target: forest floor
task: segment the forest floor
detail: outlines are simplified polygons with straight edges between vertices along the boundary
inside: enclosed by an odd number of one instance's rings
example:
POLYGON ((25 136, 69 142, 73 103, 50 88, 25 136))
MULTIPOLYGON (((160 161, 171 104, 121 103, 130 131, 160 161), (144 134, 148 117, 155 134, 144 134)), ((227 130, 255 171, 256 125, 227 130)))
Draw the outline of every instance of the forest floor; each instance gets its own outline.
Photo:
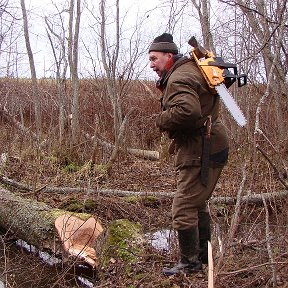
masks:
MULTIPOLYGON (((262 205, 243 205, 233 242, 221 260, 221 246, 226 240, 231 227, 231 220, 235 212, 234 205, 229 206, 221 205, 211 205, 210 210, 213 222, 213 247, 216 283, 214 287, 220 288, 243 287, 288 287, 288 235, 286 202, 274 200, 269 203, 269 226, 265 225, 266 221, 265 210, 262 205), (273 261, 269 257, 267 242, 272 245, 273 261), (271 235, 271 241, 267 241, 267 226, 271 235), (221 261, 221 267, 217 266, 221 261)), ((55 165, 55 159, 49 157, 41 160, 41 164, 17 159, 12 159, 5 172, 6 176, 29 186, 36 181, 37 186, 80 187, 130 191, 169 192, 174 192, 176 187, 176 180, 171 159, 167 161, 148 161, 136 159, 119 161, 114 167, 110 175, 102 175, 99 169, 93 173, 85 168, 66 170, 60 164, 55 165)), ((172 197, 158 197, 157 201, 149 202, 144 196, 135 202, 127 201, 127 197, 111 196, 99 194, 76 193, 47 195, 41 192, 35 195, 35 200, 42 201, 53 207, 63 208, 73 211, 88 212, 94 215, 106 226, 115 219, 127 219, 141 224, 144 233, 170 229, 172 197), (88 199, 93 200, 94 205, 90 206, 86 205, 88 199), (75 200, 82 205, 75 207, 75 200)), ((101 269, 93 276, 94 282, 93 287, 197 287, 201 288, 208 287, 208 267, 204 267, 203 272, 191 275, 181 275, 170 277, 163 276, 161 272, 163 266, 172 265, 177 262, 177 245, 175 238, 171 236, 169 249, 157 249, 152 245, 148 245, 145 252, 137 263, 128 265, 119 261, 113 262, 105 271, 101 269)), ((17 247, 13 235, 2 231, 0 246, 0 280, 5 281, 7 287, 83 287, 76 275, 75 267, 53 266, 39 258, 37 253, 27 253, 26 249, 17 247)), ((236 162, 232 161, 224 168, 221 178, 215 190, 214 196, 236 195, 241 178, 238 170, 230 170, 236 162)), ((87 276, 89 280, 88 287, 93 281, 87 276)), ((27 197, 25 192, 21 192, 23 197, 27 197)))

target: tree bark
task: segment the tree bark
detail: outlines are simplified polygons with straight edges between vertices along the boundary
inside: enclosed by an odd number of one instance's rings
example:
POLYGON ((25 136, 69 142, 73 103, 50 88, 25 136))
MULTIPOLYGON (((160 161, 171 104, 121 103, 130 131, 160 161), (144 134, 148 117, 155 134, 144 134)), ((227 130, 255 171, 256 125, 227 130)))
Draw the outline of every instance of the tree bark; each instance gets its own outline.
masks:
POLYGON ((95 243, 96 239, 103 230, 100 223, 95 220, 90 214, 68 212, 64 210, 52 208, 43 203, 24 198, 0 187, 0 227, 13 232, 19 238, 36 247, 40 250, 47 250, 57 255, 64 255, 73 256, 93 266, 97 266, 96 250, 92 247, 95 243))
POLYGON ((38 86, 37 82, 36 71, 34 61, 33 54, 30 43, 28 27, 27 12, 26 14, 25 0, 21 0, 21 4, 23 19, 23 26, 25 41, 28 56, 29 60, 31 74, 32 84, 33 98, 35 115, 35 119, 37 134, 38 139, 40 140, 41 138, 42 123, 41 118, 41 108, 40 104, 38 86))
POLYGON ((70 69, 70 76, 72 83, 72 101, 71 110, 72 116, 71 123, 72 141, 72 145, 77 145, 80 135, 79 102, 79 92, 80 86, 78 74, 78 60, 79 50, 78 52, 79 40, 80 23, 81 13, 81 0, 76 0, 76 16, 74 30, 74 36, 73 34, 74 4, 75 6, 74 0, 70 0, 69 17, 69 29, 68 52, 68 58, 70 69))
POLYGON ((210 20, 210 1, 208 0, 202 0, 198 1, 194 0, 191 0, 192 4, 197 10, 199 17, 201 28, 203 40, 203 46, 214 53, 216 53, 216 51, 214 45, 213 38, 211 33, 210 20))

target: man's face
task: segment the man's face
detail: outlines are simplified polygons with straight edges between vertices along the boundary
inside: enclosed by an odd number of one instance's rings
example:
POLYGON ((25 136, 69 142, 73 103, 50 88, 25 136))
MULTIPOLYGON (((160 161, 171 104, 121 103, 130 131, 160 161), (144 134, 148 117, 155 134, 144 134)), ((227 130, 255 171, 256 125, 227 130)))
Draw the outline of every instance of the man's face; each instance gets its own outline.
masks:
POLYGON ((151 51, 149 54, 150 68, 152 68, 157 74, 160 78, 165 69, 167 62, 170 61, 173 55, 172 53, 167 53, 156 51, 151 51))

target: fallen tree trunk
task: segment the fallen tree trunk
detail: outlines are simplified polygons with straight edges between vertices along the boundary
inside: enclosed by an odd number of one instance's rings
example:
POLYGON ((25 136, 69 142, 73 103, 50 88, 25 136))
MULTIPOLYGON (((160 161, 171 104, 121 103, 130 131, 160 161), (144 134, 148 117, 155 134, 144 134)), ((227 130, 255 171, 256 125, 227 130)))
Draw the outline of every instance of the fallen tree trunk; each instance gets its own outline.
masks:
MULTIPOLYGON (((129 154, 145 159, 154 161, 159 160, 160 156, 160 153, 157 151, 146 150, 133 148, 126 148, 126 150, 129 154)), ((114 149, 114 145, 95 136, 90 136, 89 134, 85 134, 85 137, 93 142, 95 142, 100 145, 106 148, 107 149, 113 150, 114 149)))
POLYGON ((93 247, 96 239, 103 230, 102 225, 89 214, 68 212, 64 210, 51 208, 44 203, 34 201, 30 199, 26 199, 16 194, 12 193, 0 187, 0 227, 12 232, 19 238, 36 247, 40 250, 47 250, 56 255, 68 256, 72 256, 93 266, 97 266, 97 261, 96 252, 93 247))
MULTIPOLYGON (((173 192, 133 191, 129 191, 113 189, 104 189, 96 188, 98 189, 79 187, 50 187, 44 186, 36 190, 34 190, 29 186, 8 178, 0 174, 0 180, 3 184, 11 186, 21 190, 37 194, 38 192, 49 193, 61 193, 65 194, 74 193, 96 194, 100 194, 106 196, 144 196, 166 197, 173 198, 175 193, 173 192)), ((264 193, 254 194, 250 193, 242 197, 241 202, 242 203, 262 204, 263 200, 269 200, 274 199, 276 200, 287 199, 288 195, 288 190, 277 191, 279 192, 269 193, 264 193)), ((236 197, 216 196, 218 197, 213 197, 208 201, 213 204, 218 204, 231 205, 236 203, 236 197)))

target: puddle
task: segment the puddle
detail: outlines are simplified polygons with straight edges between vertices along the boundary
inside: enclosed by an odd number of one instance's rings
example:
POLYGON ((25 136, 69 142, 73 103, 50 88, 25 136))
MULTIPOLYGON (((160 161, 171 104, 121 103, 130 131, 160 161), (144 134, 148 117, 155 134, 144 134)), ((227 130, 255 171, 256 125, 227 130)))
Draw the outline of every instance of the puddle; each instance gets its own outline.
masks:
POLYGON ((166 229, 162 229, 164 230, 159 230, 155 232, 148 233, 144 236, 146 236, 149 243, 156 249, 160 251, 168 251, 172 250, 172 246, 174 246, 175 241, 176 233, 174 230, 166 229))
POLYGON ((38 255, 39 258, 47 264, 51 266, 58 264, 60 264, 62 261, 59 259, 53 256, 48 253, 39 250, 34 246, 29 244, 23 240, 20 239, 16 241, 16 246, 17 246, 24 249, 29 253, 32 253, 38 255))
POLYGON ((87 279, 83 277, 79 276, 77 276, 77 279, 84 287, 91 288, 95 287, 94 284, 87 279))
MULTIPOLYGON (((60 259, 53 256, 48 253, 41 251, 34 246, 28 243, 23 240, 20 239, 15 242, 17 248, 23 249, 28 253, 34 254, 35 255, 41 259, 45 264, 47 264, 52 267, 55 267, 63 262, 60 259)), ((91 280, 91 281, 88 279, 95 279, 95 270, 91 269, 92 268, 85 265, 79 264, 74 267, 75 275, 76 280, 77 278, 77 283, 82 287, 93 288, 95 284, 95 280, 91 280), (87 276, 87 278, 84 277, 87 276)), ((5 287, 4 283, 0 281, 0 288, 5 288, 5 287)))
POLYGON ((81 284, 81 287, 94 288, 97 283, 97 274, 96 270, 93 270, 89 267, 85 265, 80 265, 82 264, 76 266, 75 268, 75 272, 77 280, 77 283, 81 284))

